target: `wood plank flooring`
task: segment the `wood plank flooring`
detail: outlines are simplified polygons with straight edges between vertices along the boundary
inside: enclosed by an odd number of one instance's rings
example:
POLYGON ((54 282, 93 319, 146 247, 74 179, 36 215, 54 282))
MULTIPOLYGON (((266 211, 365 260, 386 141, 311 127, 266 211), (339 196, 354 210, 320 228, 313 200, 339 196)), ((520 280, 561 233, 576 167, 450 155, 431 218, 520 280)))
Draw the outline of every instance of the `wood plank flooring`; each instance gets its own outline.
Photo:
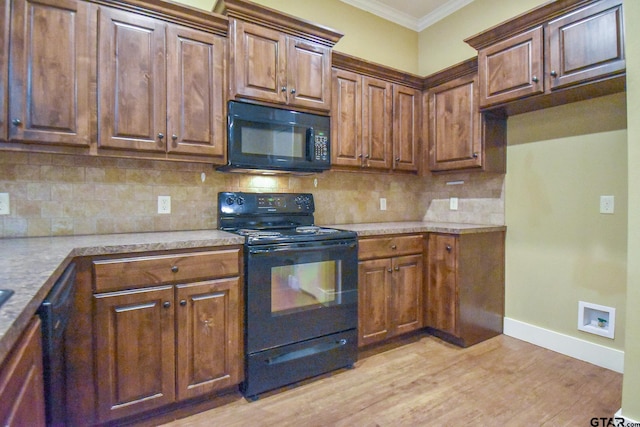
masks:
POLYGON ((622 375, 503 335, 465 349, 459 348, 427 335, 417 335, 401 346, 391 345, 361 354, 354 370, 344 370, 267 395, 254 402, 247 402, 238 393, 227 396, 225 405, 164 425, 173 427, 196 426, 421 426, 468 425, 487 426, 588 426, 592 417, 612 417, 621 405, 622 375))

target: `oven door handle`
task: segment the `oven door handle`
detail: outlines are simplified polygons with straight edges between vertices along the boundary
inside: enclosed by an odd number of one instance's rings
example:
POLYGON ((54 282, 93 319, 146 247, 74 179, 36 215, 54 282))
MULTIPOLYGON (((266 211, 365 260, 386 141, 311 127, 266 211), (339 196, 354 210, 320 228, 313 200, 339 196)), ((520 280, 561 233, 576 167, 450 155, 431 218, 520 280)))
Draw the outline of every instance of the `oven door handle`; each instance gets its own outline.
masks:
POLYGON ((351 249, 356 247, 356 242, 349 242, 347 243, 340 243, 328 245, 299 246, 289 245, 275 247, 263 248, 250 248, 249 251, 250 254, 261 255, 265 255, 280 252, 303 252, 323 250, 340 249, 351 249))

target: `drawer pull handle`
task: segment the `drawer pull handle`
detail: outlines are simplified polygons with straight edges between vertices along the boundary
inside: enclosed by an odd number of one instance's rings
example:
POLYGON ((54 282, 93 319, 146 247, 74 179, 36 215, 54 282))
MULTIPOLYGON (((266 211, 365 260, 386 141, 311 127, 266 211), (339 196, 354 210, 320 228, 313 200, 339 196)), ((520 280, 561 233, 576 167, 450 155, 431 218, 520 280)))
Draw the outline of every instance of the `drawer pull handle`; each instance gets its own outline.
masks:
POLYGON ((167 301, 166 300, 163 304, 164 309, 165 308, 169 308, 171 306, 171 302, 167 301))
POLYGON ((179 271, 179 267, 174 265, 174 266, 171 267, 171 271, 174 273, 180 272, 179 271))

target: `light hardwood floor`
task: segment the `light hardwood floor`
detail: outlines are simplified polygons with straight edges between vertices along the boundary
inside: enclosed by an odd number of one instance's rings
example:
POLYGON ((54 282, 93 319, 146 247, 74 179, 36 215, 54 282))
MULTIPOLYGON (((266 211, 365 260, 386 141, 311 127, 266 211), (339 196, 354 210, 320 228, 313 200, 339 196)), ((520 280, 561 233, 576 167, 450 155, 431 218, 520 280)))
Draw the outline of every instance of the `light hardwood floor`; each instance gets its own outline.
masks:
POLYGON ((238 394, 227 396, 227 403, 211 410, 170 423, 165 426, 378 426, 459 426, 463 425, 486 426, 589 426, 592 417, 612 417, 621 405, 622 375, 503 335, 465 349, 459 348, 427 335, 420 335, 412 338, 408 344, 376 349, 361 355, 355 369, 344 370, 262 397, 257 401, 249 403, 238 394))

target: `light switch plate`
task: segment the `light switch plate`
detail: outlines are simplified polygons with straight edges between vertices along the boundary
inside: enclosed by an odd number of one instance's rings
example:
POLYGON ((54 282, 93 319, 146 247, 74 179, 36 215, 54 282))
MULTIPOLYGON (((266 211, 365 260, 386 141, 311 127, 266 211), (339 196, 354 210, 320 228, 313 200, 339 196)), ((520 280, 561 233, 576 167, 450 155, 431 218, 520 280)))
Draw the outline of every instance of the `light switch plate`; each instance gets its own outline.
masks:
POLYGON ((450 200, 450 210, 458 210, 458 198, 456 197, 451 197, 450 200))
POLYGON ((387 202, 386 198, 380 198, 379 200, 380 206, 380 210, 384 211, 387 210, 387 202))
POLYGON ((0 215, 9 215, 10 213, 10 204, 9 193, 0 193, 0 215))
POLYGON ((613 214, 614 212, 614 196, 612 195, 601 195, 600 198, 600 213, 603 214, 613 214))

